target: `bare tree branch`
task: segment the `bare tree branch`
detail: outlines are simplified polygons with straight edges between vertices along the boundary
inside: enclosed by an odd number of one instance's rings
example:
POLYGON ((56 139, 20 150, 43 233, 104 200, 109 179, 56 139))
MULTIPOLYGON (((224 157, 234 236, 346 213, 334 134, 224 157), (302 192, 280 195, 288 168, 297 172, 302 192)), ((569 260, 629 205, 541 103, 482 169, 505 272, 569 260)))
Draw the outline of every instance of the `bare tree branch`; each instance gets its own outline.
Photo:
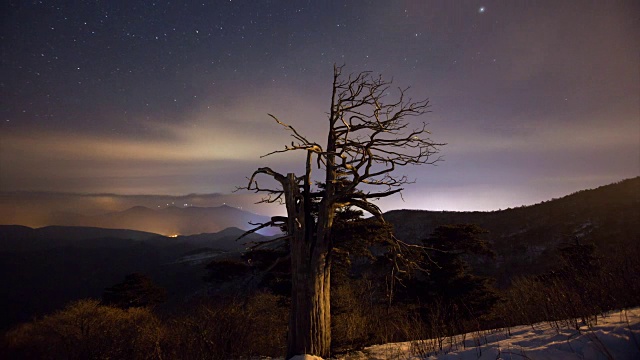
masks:
MULTIPOLYGON (((432 141, 425 122, 414 124, 409 120, 428 114, 430 105, 428 99, 415 101, 408 96, 408 88, 394 88, 392 83, 367 71, 343 76, 343 66, 334 66, 331 102, 328 114, 328 131, 324 147, 273 115, 268 115, 294 139, 285 148, 266 153, 263 157, 291 151, 306 150, 304 174, 280 174, 267 167, 259 168, 248 179, 248 184, 243 189, 265 194, 261 202, 284 202, 287 210, 287 219, 273 219, 242 235, 245 236, 268 226, 279 226, 285 230, 291 257, 292 279, 292 306, 289 329, 287 357, 308 352, 324 357, 329 355, 330 312, 323 308, 328 305, 330 282, 331 252, 334 248, 331 232, 335 216, 342 209, 354 207, 370 213, 384 223, 381 209, 368 200, 400 194, 404 185, 413 182, 404 175, 395 173, 402 166, 435 164, 442 159, 435 156, 443 144, 432 141), (313 162, 324 172, 324 180, 314 186, 311 178, 313 162), (279 188, 265 187, 258 184, 257 175, 270 177, 280 184, 279 188), (362 188, 378 187, 382 189, 366 192, 362 188)), ((426 251, 421 246, 404 243, 390 234, 385 241, 391 250, 393 267, 392 274, 394 279, 412 269, 425 270, 415 254, 426 251)))

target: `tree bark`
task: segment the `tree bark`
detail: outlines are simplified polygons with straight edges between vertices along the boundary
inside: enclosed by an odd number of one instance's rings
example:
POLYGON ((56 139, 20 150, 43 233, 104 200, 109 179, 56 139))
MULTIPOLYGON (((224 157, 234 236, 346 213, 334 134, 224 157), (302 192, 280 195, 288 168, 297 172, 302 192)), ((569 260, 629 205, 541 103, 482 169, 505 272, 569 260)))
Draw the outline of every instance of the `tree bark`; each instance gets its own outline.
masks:
POLYGON ((314 220, 310 215, 311 205, 300 192, 294 174, 288 174, 285 189, 285 194, 289 221, 288 226, 291 236, 290 244, 292 277, 291 302, 287 346, 287 359, 297 355, 310 354, 322 357, 329 357, 331 340, 330 305, 330 274, 331 266, 329 234, 325 230, 327 223, 331 224, 333 217, 320 210, 317 227, 312 223, 305 223, 314 220))
POLYGON ((315 252, 310 256, 309 252, 301 256, 295 256, 295 252, 308 250, 306 246, 298 244, 292 244, 292 259, 301 259, 292 264, 292 302, 290 312, 288 340, 287 359, 297 355, 310 354, 322 357, 329 357, 330 353, 331 332, 330 317, 330 262, 328 258, 328 251, 315 252))

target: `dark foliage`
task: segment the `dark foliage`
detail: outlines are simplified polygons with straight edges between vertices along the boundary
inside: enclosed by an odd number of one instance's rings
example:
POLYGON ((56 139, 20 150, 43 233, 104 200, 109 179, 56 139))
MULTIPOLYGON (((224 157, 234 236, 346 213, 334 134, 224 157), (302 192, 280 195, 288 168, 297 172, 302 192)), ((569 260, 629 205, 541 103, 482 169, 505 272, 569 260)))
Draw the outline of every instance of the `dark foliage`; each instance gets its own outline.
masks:
MULTIPOLYGON (((366 264, 376 260, 387 252, 385 247, 392 231, 392 226, 387 223, 382 223, 374 219, 362 219, 363 211, 347 208, 337 211, 334 226, 332 230, 333 246, 332 260, 333 264, 331 274, 333 283, 344 281, 350 276, 354 276, 353 272, 366 264)), ((282 295, 288 296, 290 292, 290 261, 288 257, 288 241, 283 241, 269 248, 255 248, 243 253, 240 259, 234 260, 225 259, 212 261, 207 265, 208 273, 205 280, 215 282, 227 282, 244 278, 252 287, 245 290, 266 290, 282 295)))
POLYGON ((134 273, 126 276, 123 282, 117 284, 111 287, 106 288, 102 296, 102 304, 126 309, 133 307, 152 307, 165 301, 167 296, 166 290, 158 286, 146 275, 138 273, 134 273))
POLYGON ((494 309, 494 317, 501 326, 508 325, 530 324, 548 320, 554 327, 568 327, 579 329, 581 324, 590 326, 597 321, 597 316, 609 310, 626 308, 640 305, 640 244, 636 244, 624 249, 607 253, 601 252, 596 245, 574 240, 558 247, 557 267, 541 275, 533 275, 517 278, 505 293, 503 298, 494 309))
POLYGON ((217 283, 229 281, 247 274, 251 272, 249 265, 242 261, 226 259, 224 260, 210 262, 206 267, 208 272, 204 279, 206 281, 217 283))
POLYGON ((451 325, 451 332, 457 333, 469 330, 469 324, 476 324, 482 317, 490 312, 493 305, 498 298, 491 279, 474 274, 466 259, 473 257, 483 257, 487 259, 493 259, 496 255, 490 248, 488 242, 482 237, 488 232, 476 225, 461 224, 439 226, 431 236, 422 241, 427 249, 424 261, 426 265, 427 274, 420 274, 407 282, 407 286, 399 290, 399 300, 416 307, 423 319, 429 319, 433 314, 434 309, 438 309, 438 320, 451 325))
POLYGON ((385 218, 394 225, 395 233, 398 238, 409 242, 418 241, 441 225, 462 223, 475 224, 489 231, 491 235, 492 249, 497 253, 498 257, 493 266, 487 266, 484 262, 470 259, 469 263, 477 273, 495 278, 500 289, 508 287, 511 281, 517 277, 535 274, 541 274, 556 268, 558 251, 565 242, 578 238, 581 242, 594 244, 600 253, 614 253, 620 249, 635 251, 634 244, 640 237, 640 176, 595 189, 580 191, 562 198, 543 202, 535 205, 488 212, 470 212, 395 210, 385 214, 385 218))

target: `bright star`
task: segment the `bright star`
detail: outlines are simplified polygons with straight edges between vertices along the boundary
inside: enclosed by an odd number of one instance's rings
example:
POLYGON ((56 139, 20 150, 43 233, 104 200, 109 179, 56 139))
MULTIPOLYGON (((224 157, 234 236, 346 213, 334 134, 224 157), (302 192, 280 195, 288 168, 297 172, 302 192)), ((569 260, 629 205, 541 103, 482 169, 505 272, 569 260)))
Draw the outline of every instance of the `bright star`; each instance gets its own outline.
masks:
POLYGON ((478 10, 479 13, 484 13, 486 9, 484 6, 481 6, 478 10))

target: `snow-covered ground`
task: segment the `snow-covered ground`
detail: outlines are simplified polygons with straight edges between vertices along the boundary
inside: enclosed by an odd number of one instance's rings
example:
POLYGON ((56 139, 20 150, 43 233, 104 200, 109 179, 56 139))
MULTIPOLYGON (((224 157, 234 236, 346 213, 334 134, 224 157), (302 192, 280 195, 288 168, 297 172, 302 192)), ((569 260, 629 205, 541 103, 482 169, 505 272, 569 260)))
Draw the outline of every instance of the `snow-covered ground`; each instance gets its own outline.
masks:
POLYGON ((640 308, 611 313, 604 317, 598 317, 596 325, 581 327, 580 331, 563 328, 557 329, 549 323, 540 323, 533 326, 527 325, 468 334, 442 340, 442 351, 435 352, 439 347, 436 339, 370 346, 362 351, 339 358, 343 360, 358 360, 363 359, 380 360, 455 359, 472 360, 481 359, 502 360, 543 359, 569 360, 578 359, 621 359, 636 360, 640 359, 640 308))
MULTIPOLYGON (((605 359, 636 360, 640 359, 640 307, 628 310, 610 313, 605 317, 597 317, 597 325, 588 326, 583 325, 579 331, 556 327, 549 323, 542 323, 513 327, 509 329, 499 329, 466 334, 450 338, 441 339, 442 351, 437 339, 375 345, 345 356, 338 357, 338 360, 421 360, 450 359, 475 360, 479 359, 504 360, 569 360, 580 359, 588 360, 605 359)), ((295 360, 321 360, 320 358, 308 356, 298 356, 295 360)))

